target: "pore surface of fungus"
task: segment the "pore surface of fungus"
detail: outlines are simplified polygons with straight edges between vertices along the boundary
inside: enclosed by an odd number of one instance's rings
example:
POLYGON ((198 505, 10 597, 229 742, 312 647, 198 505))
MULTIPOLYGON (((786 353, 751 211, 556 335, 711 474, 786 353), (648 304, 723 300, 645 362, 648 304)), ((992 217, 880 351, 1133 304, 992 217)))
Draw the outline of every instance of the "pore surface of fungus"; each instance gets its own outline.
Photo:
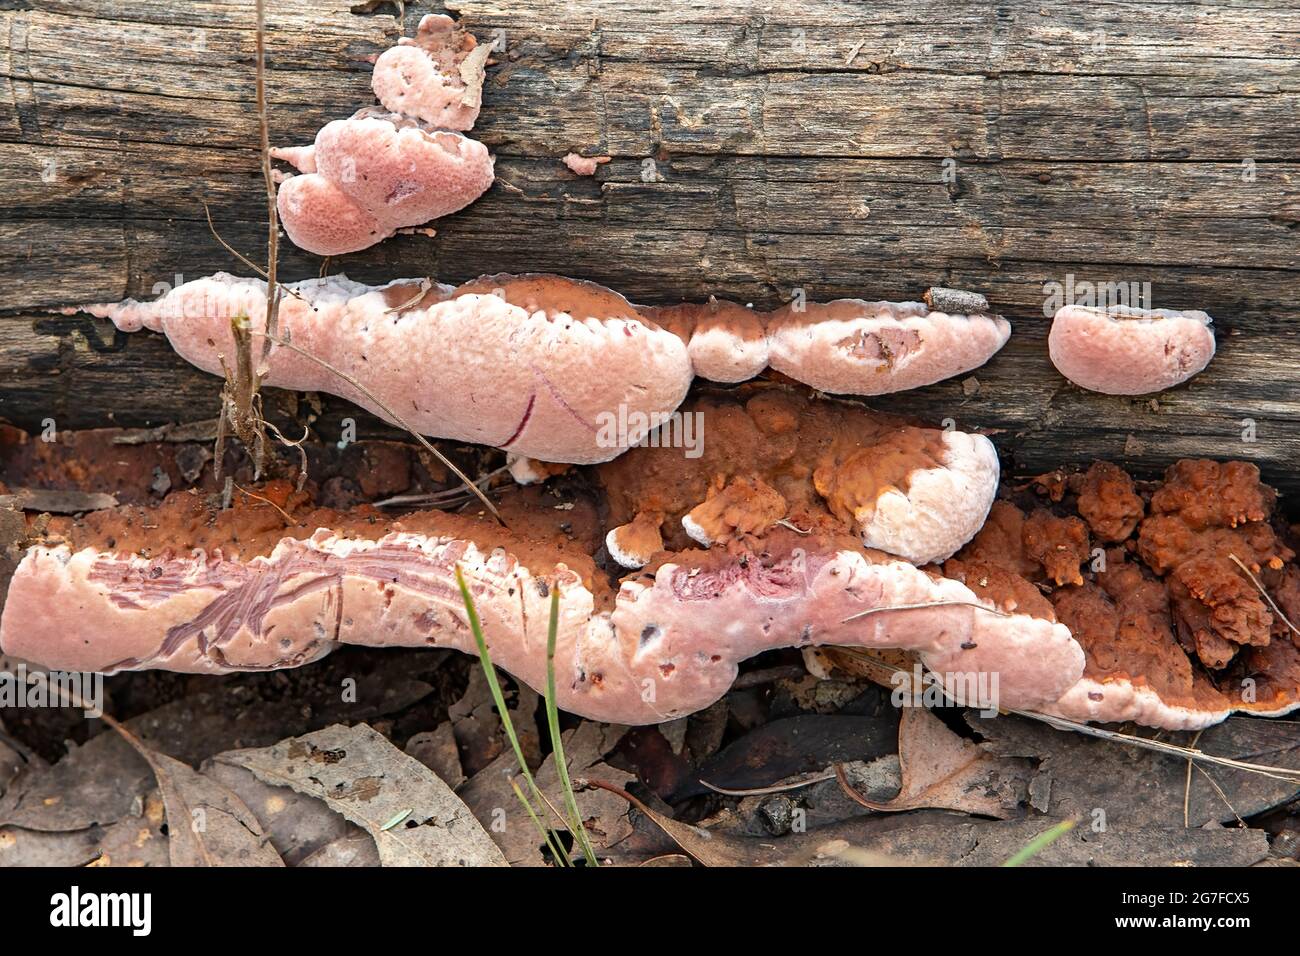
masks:
POLYGON ((1098 462, 1085 473, 1039 483, 1060 493, 1051 510, 1022 499, 1030 518, 1015 503, 999 500, 986 527, 944 569, 970 583, 974 566, 985 584, 1030 614, 1066 624, 1087 655, 1084 677, 1047 711, 1080 720, 1127 721, 1169 729, 1195 729, 1215 723, 1234 711, 1275 715, 1300 707, 1300 637, 1292 626, 1300 609, 1300 570, 1292 561, 1294 553, 1273 525, 1275 493, 1260 481, 1258 469, 1248 463, 1183 460, 1170 467, 1163 480, 1141 489, 1117 466, 1098 462), (1050 524, 1040 514, 1062 527, 1083 520, 1094 539, 1110 543, 1083 564, 1076 528, 1062 534, 1059 548, 1048 546, 1050 524))

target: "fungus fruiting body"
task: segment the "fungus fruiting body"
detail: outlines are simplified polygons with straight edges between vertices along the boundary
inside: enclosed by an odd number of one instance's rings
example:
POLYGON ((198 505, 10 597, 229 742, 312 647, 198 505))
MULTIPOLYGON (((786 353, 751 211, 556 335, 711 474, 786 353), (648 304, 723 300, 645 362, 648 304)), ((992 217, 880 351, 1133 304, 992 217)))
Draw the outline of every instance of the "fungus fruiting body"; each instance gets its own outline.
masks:
POLYGON ((404 228, 420 225, 463 208, 483 194, 493 183, 493 159, 485 146, 463 134, 473 126, 480 109, 484 67, 490 50, 444 15, 425 15, 414 39, 405 38, 377 58, 371 85, 382 106, 363 108, 350 118, 332 121, 318 132, 313 146, 274 148, 270 154, 298 168, 300 175, 281 176, 276 205, 284 228, 295 245, 319 255, 336 255, 365 249, 404 228))
MULTIPOLYGON (((728 301, 665 307, 635 306, 617 293, 591 282, 532 274, 487 276, 453 288, 423 280, 397 280, 375 288, 337 276, 289 284, 279 307, 280 339, 293 345, 272 347, 265 382, 268 386, 331 392, 424 434, 491 445, 539 461, 584 464, 610 460, 663 424, 686 395, 694 375, 727 383, 745 382, 770 365, 795 380, 828 392, 873 395, 925 385, 983 363, 1005 342, 1010 329, 1001 317, 934 314, 918 303, 898 305, 847 300, 766 314, 728 301)), ((222 357, 235 354, 230 321, 243 317, 258 342, 265 325, 265 283, 219 274, 178 286, 156 301, 86 305, 83 310, 110 319, 126 332, 147 328, 165 333, 178 353, 205 371, 222 373, 222 357)), ((882 535, 900 533, 887 530, 889 508, 881 508, 882 535)))
POLYGON ((981 596, 1016 595, 1026 613, 1065 624, 1085 651, 1086 665, 1082 679, 1046 711, 1079 720, 1130 721, 1167 729, 1198 729, 1236 712, 1276 715, 1300 708, 1300 635, 1293 626, 1300 609, 1300 569, 1292 562, 1295 554, 1273 527, 1275 492, 1260 482, 1258 468, 1247 463, 1182 460, 1170 468, 1162 481, 1140 488, 1118 466, 1097 462, 1086 473, 1062 476, 1055 502, 1018 496, 1019 504, 999 500, 983 530, 944 569, 969 581, 974 573, 990 583, 981 596))
POLYGON ((849 299, 808 306, 800 312, 790 306, 774 314, 768 328, 771 367, 823 391, 836 394, 872 395, 928 385, 981 366, 1008 341, 1011 326, 1004 318, 988 315, 954 315, 933 311, 921 303, 883 303, 849 299))
POLYGON ((822 303, 798 301, 768 314, 714 299, 708 302, 644 310, 688 340, 697 375, 719 382, 743 381, 768 367, 826 393, 869 396, 922 387, 969 371, 986 363, 1010 339, 1010 324, 1002 317, 988 313, 950 314, 917 302, 898 303, 843 299, 822 303))
POLYGON ((576 175, 583 176, 593 176, 600 165, 610 162, 611 156, 585 157, 571 151, 562 158, 563 164, 576 175))
POLYGON ((276 157, 291 162, 304 173, 283 179, 278 191, 278 208, 284 227, 295 244, 318 255, 336 255, 361 250, 394 234, 398 229, 419 225, 462 209, 488 189, 493 181, 493 161, 484 145, 457 132, 427 129, 391 116, 365 111, 350 119, 332 121, 318 132, 313 148, 272 151, 276 157))
MULTIPOLYGON (((815 402, 778 387, 757 389, 745 400, 729 395, 691 405, 719 444, 689 466, 700 479, 687 481, 680 449, 642 447, 589 473, 595 499, 566 510, 562 534, 553 509, 537 505, 538 488, 518 488, 500 499, 510 530, 481 519, 426 511, 391 520, 365 507, 347 513, 318 508, 284 482, 226 508, 193 493, 175 493, 160 505, 123 507, 45 525, 14 571, 0 625, 4 651, 54 667, 105 670, 157 668, 206 673, 308 664, 340 643, 475 649, 454 582, 455 566, 463 568, 492 643, 494 660, 535 687, 544 680, 547 598, 553 588, 562 596, 557 664, 561 707, 606 721, 653 723, 705 707, 729 688, 740 661, 766 649, 823 642, 911 650, 939 669, 953 663, 1023 675, 1009 692, 1024 707, 1052 700, 1079 676, 1082 655, 1063 626, 989 611, 971 589, 862 543, 873 506, 888 496, 917 496, 918 515, 928 506, 918 485, 929 471, 962 470, 954 480, 975 506, 952 521, 966 538, 975 533, 997 485, 996 461, 948 444, 947 434, 837 403, 815 402), (619 579, 593 560, 608 530, 631 523, 648 533, 627 538, 628 546, 651 550, 646 569, 619 579), (713 487, 747 487, 708 521, 717 543, 707 549, 693 542, 683 517, 724 496, 708 494, 713 487), (825 480, 830 468, 841 472, 839 483, 825 480)), ((959 545, 921 521, 913 541, 932 555, 959 545)))
POLYGON ((1064 376, 1083 388, 1112 395, 1140 395, 1158 392, 1181 384, 1203 370, 1216 353, 1211 317, 1200 311, 1149 310, 1121 307, 1106 309, 1069 305, 1057 310, 1048 336, 1051 361, 1064 376))
POLYGON ((50 667, 107 671, 156 668, 208 674, 304 665, 342 644, 476 649, 453 576, 458 565, 468 580, 497 663, 536 688, 544 682, 549 595, 559 593, 558 705, 598 720, 655 723, 704 708, 728 689, 742 660, 772 648, 832 645, 911 652, 959 699, 979 676, 990 676, 997 706, 1096 721, 1132 721, 1169 729, 1201 728, 1237 711, 1276 716, 1300 707, 1300 568, 1273 519, 1274 496, 1249 464, 1182 461, 1159 482, 1137 484, 1115 466, 1098 463, 1085 474, 1043 476, 1034 488, 1006 488, 984 520, 998 475, 938 432, 830 400, 811 400, 781 387, 748 387, 739 393, 700 398, 687 406, 718 439, 718 447, 690 461, 678 449, 643 447, 585 472, 561 510, 539 485, 509 487, 497 497, 509 528, 480 517, 419 510, 394 519, 365 504, 325 509, 287 481, 272 481, 222 507, 220 496, 175 491, 162 501, 30 522, 0 618, 0 650, 50 667), (875 514, 895 492, 911 504, 915 528, 904 547, 867 541, 875 514), (949 498, 983 502, 964 513, 948 510, 952 530, 942 533, 923 518, 937 503, 922 486, 926 473, 952 471, 949 498))
MULTIPOLYGON (((279 306, 280 337, 296 348, 272 348, 263 382, 269 386, 336 393, 395 423, 404 423, 424 434, 496 446, 527 457, 549 461, 589 463, 610 459, 641 438, 684 399, 693 375, 686 347, 678 337, 642 320, 624 298, 597 286, 553 277, 491 277, 455 288, 410 280, 373 288, 335 276, 294 284, 279 306), (601 430, 605 415, 621 410, 625 428, 601 430), (362 393, 334 370, 365 387, 362 393)), ((182 285, 153 303, 90 307, 129 331, 143 327, 165 332, 178 353, 207 372, 222 372, 222 356, 234 354, 231 320, 247 316, 256 348, 265 325, 265 283, 220 275, 182 285)))

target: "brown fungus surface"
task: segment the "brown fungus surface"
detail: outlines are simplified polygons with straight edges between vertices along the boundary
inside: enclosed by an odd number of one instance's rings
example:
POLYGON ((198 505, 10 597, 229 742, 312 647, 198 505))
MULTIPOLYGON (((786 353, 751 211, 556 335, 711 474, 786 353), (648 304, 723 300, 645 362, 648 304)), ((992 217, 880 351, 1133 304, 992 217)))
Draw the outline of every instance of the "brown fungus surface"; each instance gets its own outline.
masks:
POLYGON ((706 505, 699 514, 720 541, 729 541, 769 528, 782 519, 804 532, 852 534, 858 522, 867 517, 881 493, 894 487, 906 493, 913 472, 940 467, 944 458, 943 433, 846 403, 813 400, 776 387, 745 390, 738 396, 709 396, 686 402, 679 413, 700 440, 695 457, 680 447, 639 447, 597 469, 606 494, 612 523, 621 526, 645 511, 665 515, 664 540, 669 548, 680 551, 695 544, 681 520, 706 505))
POLYGON ((996 502, 984 528, 943 570, 1003 606, 1016 603, 1028 613, 1046 617, 1043 606, 1025 599, 1027 585, 1041 595, 1084 648, 1089 697, 1097 702, 1119 685, 1152 691, 1164 706, 1194 713, 1221 714, 1234 710, 1274 714, 1300 703, 1300 638, 1291 626, 1300 610, 1300 570, 1286 541, 1293 533, 1274 524, 1276 493, 1261 481, 1258 469, 1249 463, 1183 460, 1170 467, 1162 480, 1140 487, 1119 466, 1099 461, 1083 473, 1054 472, 1032 482, 1033 489, 996 502), (1109 545, 1102 554, 1087 551, 1089 535, 1109 545))
POLYGON ((1130 537, 1145 514, 1145 503, 1138 493, 1131 477, 1119 467, 1109 462, 1098 461, 1091 466, 1079 482, 1078 510, 1093 535, 1103 542, 1120 542, 1130 537))

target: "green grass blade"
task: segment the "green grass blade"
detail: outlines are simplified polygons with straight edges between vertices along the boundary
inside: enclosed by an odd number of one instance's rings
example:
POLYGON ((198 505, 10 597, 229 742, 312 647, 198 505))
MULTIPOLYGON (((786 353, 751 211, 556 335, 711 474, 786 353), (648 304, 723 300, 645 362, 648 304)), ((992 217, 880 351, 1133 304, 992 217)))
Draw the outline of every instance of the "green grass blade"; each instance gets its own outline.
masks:
MULTIPOLYGON (((511 778, 510 784, 527 814, 554 855, 556 852, 556 834, 544 824, 519 786, 516 779, 511 778)), ((557 857, 560 866, 572 865, 567 856, 562 855, 557 857)))
POLYGON ((1068 832, 1076 825, 1077 821, 1073 819, 1067 819, 1038 835, 1025 846, 1000 865, 1004 867, 1017 867, 1023 864, 1068 832))
POLYGON ((558 633, 559 593, 558 585, 551 588, 547 646, 547 678, 545 706, 553 754, 569 820, 569 829, 580 846, 588 865, 595 867, 599 865, 596 855, 584 826, 568 771, 559 724, 554 663, 558 633))
MULTIPOLYGON (((504 732, 511 744, 522 773, 535 799, 544 806, 548 804, 536 783, 528 766, 516 733, 493 665, 474 602, 465 581, 461 567, 456 564, 456 579, 461 592, 471 630, 477 644, 480 659, 490 691, 502 722, 504 732)), ((573 865, 567 854, 563 852, 559 837, 550 826, 543 826, 547 837, 546 842, 557 861, 564 865, 573 865)), ((530 816, 536 818, 536 814, 526 800, 530 816)))

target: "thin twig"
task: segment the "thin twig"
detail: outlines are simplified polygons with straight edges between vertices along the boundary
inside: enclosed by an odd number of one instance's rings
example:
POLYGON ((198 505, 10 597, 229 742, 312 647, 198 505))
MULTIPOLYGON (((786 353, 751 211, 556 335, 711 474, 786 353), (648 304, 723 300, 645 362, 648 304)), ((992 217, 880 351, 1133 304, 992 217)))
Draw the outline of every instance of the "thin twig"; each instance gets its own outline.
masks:
POLYGON ((248 268, 252 270, 265 280, 268 276, 266 270, 254 263, 228 243, 220 234, 215 227, 208 204, 204 201, 203 206, 210 231, 213 236, 223 248, 248 268))
MULTIPOLYGON (((1184 810, 1184 826, 1186 830, 1190 825, 1190 796, 1192 775, 1194 764, 1193 760, 1189 758, 1187 763, 1183 812, 1184 810)), ((1189 744, 1194 749, 1204 730, 1198 730, 1189 744)))
POLYGON ((308 476, 309 459, 304 444, 310 435, 310 429, 304 425, 304 436, 297 440, 291 440, 284 436, 280 429, 269 421, 263 420, 263 424, 273 432, 275 436, 283 445, 294 448, 298 451, 300 459, 300 467, 297 485, 297 490, 301 492, 308 476))
POLYGON ((844 619, 840 623, 847 623, 873 614, 895 611, 954 606, 964 606, 984 611, 1000 617, 1011 617, 1012 615, 976 602, 962 601, 937 601, 911 604, 891 605, 871 608, 858 612, 844 619))
MULTIPOLYGON (((463 486, 424 494, 414 494, 393 496, 373 503, 374 507, 391 507, 409 505, 433 505, 450 499, 454 499, 465 495, 466 491, 463 486)), ((475 480, 474 484, 488 491, 487 486, 492 479, 508 471, 508 466, 502 466, 487 473, 475 480)))
POLYGON ((277 510, 285 521, 287 526, 292 526, 297 523, 293 519, 286 511, 269 499, 265 497, 251 492, 236 484, 232 486, 246 496, 253 499, 264 502, 277 510))
POLYGON ((1258 774, 1269 778, 1300 784, 1300 769, 1264 765, 1208 754, 1199 750, 1092 726, 1068 719, 1030 711, 1010 710, 1008 712, 1046 723, 1057 728, 1162 753, 1258 774))
POLYGON ((383 314, 399 313, 413 306, 421 300, 432 288, 432 283, 428 278, 424 278, 419 281, 418 290, 414 296, 407 301, 399 305, 386 309, 383 314))
POLYGON ((1278 616, 1295 635, 1300 636, 1300 631, 1281 610, 1259 580, 1250 570, 1235 554, 1229 553, 1228 556, 1247 576, 1263 596, 1278 616))
POLYGON ((1247 825, 1235 808, 1222 788, 1208 771, 1202 767, 1196 767, 1197 771, 1201 773, 1209 782, 1216 791, 1220 798, 1231 812, 1241 827, 1245 828, 1247 825))
POLYGON ((272 170, 270 152, 269 119, 266 99, 265 68, 265 0, 256 0, 257 29, 256 38, 256 102, 259 121, 261 160, 268 210, 267 274, 268 290, 266 321, 267 338, 263 342, 261 361, 265 363, 269 355, 271 341, 278 333, 278 309, 280 298, 280 286, 277 280, 278 262, 278 236, 279 228, 275 186, 272 170))
MULTIPOLYGON (((1002 713, 1012 714, 1045 723, 1058 729, 1070 731, 1120 744, 1242 771, 1292 783, 1300 783, 1300 769, 1259 764, 1209 754, 1197 749, 1093 726, 1067 718, 1027 710, 1005 709, 1002 713)), ((879 669, 887 672, 909 674, 904 669, 872 657, 872 661, 879 665, 879 669)))
MULTIPOLYGON (((211 234, 224 249, 264 280, 268 279, 267 271, 253 262, 237 250, 224 239, 217 230, 211 216, 210 210, 207 204, 203 202, 203 206, 211 234)), ((296 288, 281 282, 277 283, 282 293, 293 297, 306 304, 307 300, 296 288)))
POLYGON ((699 783, 712 791, 727 796, 741 797, 760 796, 802 789, 809 786, 836 778, 836 770, 822 772, 801 780, 783 784, 776 784, 765 787, 746 789, 732 789, 719 787, 701 779, 699 783))

